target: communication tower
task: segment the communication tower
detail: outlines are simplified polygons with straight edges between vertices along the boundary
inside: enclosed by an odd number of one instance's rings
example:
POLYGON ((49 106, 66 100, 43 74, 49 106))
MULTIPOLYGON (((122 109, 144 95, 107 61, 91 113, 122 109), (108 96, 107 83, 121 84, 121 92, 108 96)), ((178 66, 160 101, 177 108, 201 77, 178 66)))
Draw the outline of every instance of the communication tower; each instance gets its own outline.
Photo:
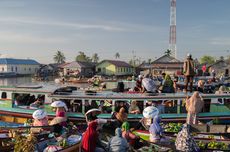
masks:
POLYGON ((177 57, 176 48, 176 0, 170 0, 170 28, 169 43, 169 49, 171 50, 172 56, 176 58, 177 57))

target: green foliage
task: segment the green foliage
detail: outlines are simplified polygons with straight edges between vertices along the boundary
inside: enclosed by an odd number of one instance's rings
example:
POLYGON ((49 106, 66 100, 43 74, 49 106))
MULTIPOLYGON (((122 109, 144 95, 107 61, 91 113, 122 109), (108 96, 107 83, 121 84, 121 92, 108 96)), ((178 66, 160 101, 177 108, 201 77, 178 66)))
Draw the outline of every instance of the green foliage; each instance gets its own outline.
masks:
POLYGON ((62 51, 57 51, 55 55, 54 54, 54 58, 53 58, 55 63, 64 63, 66 58, 65 59, 64 53, 60 52, 62 51))
POLYGON ((206 56, 201 57, 200 59, 200 63, 203 64, 203 63, 212 64, 215 62, 215 58, 214 57, 205 55, 206 56))
POLYGON ((171 56, 172 52, 170 49, 167 49, 164 53, 165 55, 170 56, 171 56))
POLYGON ((86 56, 84 52, 80 51, 79 54, 80 55, 77 55, 75 60, 77 61, 84 62, 91 62, 91 61, 90 57, 86 56))
POLYGON ((99 57, 97 53, 94 53, 91 59, 92 59, 92 61, 97 63, 99 61, 99 57))
POLYGON ((115 55, 116 60, 117 59, 120 58, 120 54, 117 52, 115 55))
POLYGON ((167 132, 179 132, 181 129, 183 125, 182 123, 170 123, 163 125, 164 131, 167 132))

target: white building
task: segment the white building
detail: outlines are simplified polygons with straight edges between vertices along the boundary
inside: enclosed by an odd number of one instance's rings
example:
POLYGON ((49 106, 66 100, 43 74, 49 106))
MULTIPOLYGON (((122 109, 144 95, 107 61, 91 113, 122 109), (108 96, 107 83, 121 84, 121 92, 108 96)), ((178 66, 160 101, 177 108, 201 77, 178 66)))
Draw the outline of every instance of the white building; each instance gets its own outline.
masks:
POLYGON ((21 59, 5 58, 0 58, 0 73, 13 73, 19 75, 35 74, 38 69, 40 64, 36 61, 31 59, 21 59))

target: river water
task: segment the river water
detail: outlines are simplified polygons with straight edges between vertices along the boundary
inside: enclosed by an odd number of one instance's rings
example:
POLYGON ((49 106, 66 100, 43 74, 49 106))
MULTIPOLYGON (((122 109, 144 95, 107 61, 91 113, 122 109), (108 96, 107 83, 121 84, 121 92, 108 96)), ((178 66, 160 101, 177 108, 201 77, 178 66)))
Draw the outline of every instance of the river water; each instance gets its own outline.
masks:
MULTIPOLYGON (((33 77, 28 76, 26 77, 21 77, 5 78, 0 78, 0 86, 13 86, 29 84, 39 85, 40 84, 47 85, 45 84, 50 85, 55 84, 54 79, 49 79, 49 81, 36 81, 31 78, 33 77)), ((71 84, 69 85, 73 85, 80 88, 87 88, 91 85, 87 83, 73 83, 75 84, 71 84)), ((106 86, 108 90, 109 89, 116 88, 117 86, 117 82, 106 82, 106 86)), ((132 82, 134 81, 124 81, 125 87, 126 88, 133 88, 135 83, 132 82)))

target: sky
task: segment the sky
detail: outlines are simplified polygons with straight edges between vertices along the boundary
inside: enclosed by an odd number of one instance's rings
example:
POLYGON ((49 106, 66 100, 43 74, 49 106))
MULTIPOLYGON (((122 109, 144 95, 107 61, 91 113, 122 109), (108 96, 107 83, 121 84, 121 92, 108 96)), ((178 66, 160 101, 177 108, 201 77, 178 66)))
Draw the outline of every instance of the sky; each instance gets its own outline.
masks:
MULTIPOLYGON (((79 51, 85 52, 86 55, 91 57, 96 52, 99 56, 100 60, 107 59, 115 59, 115 53, 119 52, 120 56, 120 60, 128 61, 136 57, 142 61, 150 59, 154 60, 162 56, 169 46, 170 1, 171 0, 0 0, 0 53, 2 57, 23 58, 27 58, 34 59, 41 63, 53 63, 53 57, 57 51, 63 52, 68 62, 74 61, 79 51)), ((177 0, 177 58, 183 60, 187 53, 191 53, 193 57, 198 59, 204 55, 210 55, 217 58, 230 55, 230 8, 230 0, 177 0)))

